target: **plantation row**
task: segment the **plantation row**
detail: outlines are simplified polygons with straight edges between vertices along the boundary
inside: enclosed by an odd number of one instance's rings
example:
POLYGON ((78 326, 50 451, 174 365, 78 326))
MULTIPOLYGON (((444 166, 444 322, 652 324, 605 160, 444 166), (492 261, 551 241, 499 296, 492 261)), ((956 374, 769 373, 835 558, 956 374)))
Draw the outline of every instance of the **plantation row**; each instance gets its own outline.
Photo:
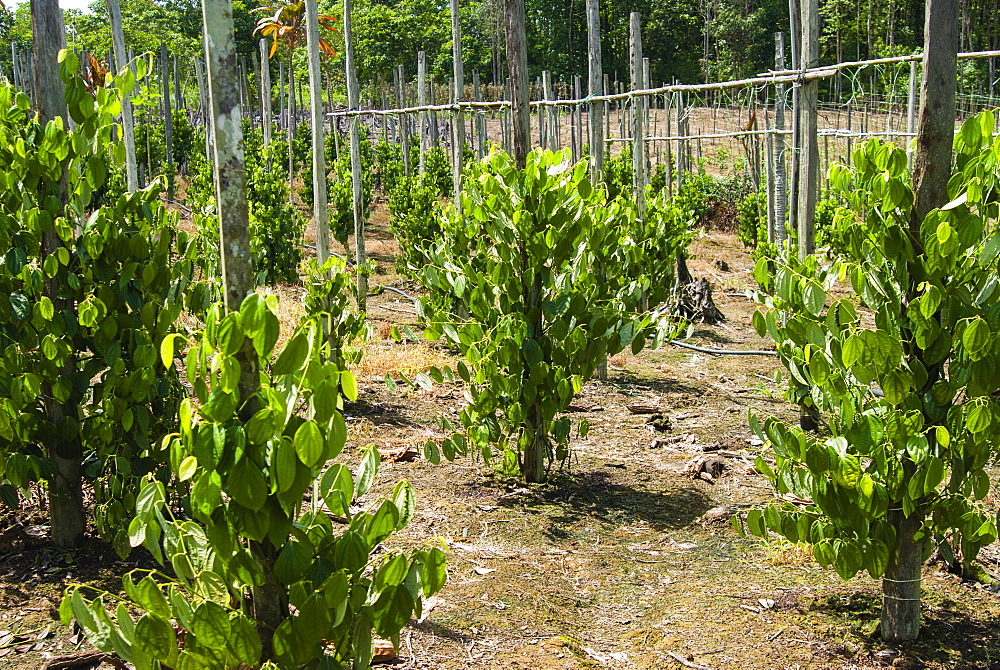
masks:
MULTIPOLYGON (((163 568, 126 574, 120 595, 81 585, 68 589, 60 611, 65 623, 75 618, 94 645, 139 667, 214 668, 273 662, 281 667, 369 667, 373 632, 398 644, 400 632, 446 580, 444 547, 434 543, 408 551, 384 550, 382 543, 414 518, 415 491, 403 481, 383 500, 353 505, 370 490, 380 463, 374 446, 362 449, 354 471, 346 467, 344 404, 357 400, 357 341, 367 335, 364 312, 352 309, 352 287, 371 268, 303 260, 304 221, 280 166, 306 163, 307 132, 265 144, 257 129, 243 128, 253 274, 258 285, 300 281, 306 286, 305 314, 281 347, 276 296, 254 292, 226 308, 223 274, 231 253, 221 235, 218 196, 196 133, 177 118, 196 234, 185 234, 160 198, 161 181, 126 193, 116 118, 146 77, 141 65, 94 86, 80 77, 77 56, 63 51, 61 69, 72 128, 61 118, 41 123, 23 92, 0 86, 0 242, 7 250, 0 273, 0 330, 4 338, 0 384, 0 494, 13 507, 40 482, 48 493, 52 541, 63 549, 78 544, 88 524, 84 499, 93 500, 93 526, 123 555, 142 545, 163 568)), ((920 565, 934 549, 967 575, 976 576, 975 554, 997 538, 997 517, 981 503, 992 487, 985 468, 997 455, 1000 325, 998 155, 992 112, 966 121, 955 142, 956 165, 932 192, 908 171, 905 151, 873 140, 857 148, 852 164, 831 169, 832 200, 823 205, 825 254, 797 258, 784 247, 765 245, 759 193, 745 193, 738 181, 699 175, 673 197, 654 174, 641 210, 631 192, 628 152, 606 163, 606 185, 592 184, 586 160, 574 164, 566 151, 465 160, 463 189, 456 195, 446 154, 377 140, 360 142, 365 212, 379 191, 388 198, 392 229, 404 251, 399 269, 420 282, 427 295, 418 302, 423 337, 462 354, 454 369, 429 369, 430 380, 461 384, 468 402, 455 421, 440 418, 444 439, 423 445, 430 462, 474 452, 537 483, 568 458, 571 438, 589 429, 565 415, 572 398, 611 354, 661 344, 681 328, 686 249, 714 198, 735 191, 744 239, 758 245, 756 330, 771 337, 790 376, 788 395, 805 413, 800 427, 753 415, 749 422, 776 458, 756 461, 785 500, 745 516, 750 532, 810 543, 817 561, 848 579, 863 570, 884 582, 883 638, 912 640, 919 624, 920 565), (406 176, 402 150, 423 167, 422 175, 406 176), (850 282, 854 296, 831 300, 834 284, 850 282)), ((355 222, 349 158, 335 149, 325 157, 334 237, 345 244, 355 222)))

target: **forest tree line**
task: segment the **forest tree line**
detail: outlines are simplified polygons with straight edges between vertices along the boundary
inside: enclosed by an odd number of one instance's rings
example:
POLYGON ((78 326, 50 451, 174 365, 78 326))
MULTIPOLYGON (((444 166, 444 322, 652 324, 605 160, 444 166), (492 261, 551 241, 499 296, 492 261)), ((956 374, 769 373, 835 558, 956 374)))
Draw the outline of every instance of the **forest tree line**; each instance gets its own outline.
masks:
MULTIPOLYGON (((627 82, 629 13, 641 13, 644 55, 651 60, 651 83, 717 81, 751 76, 775 67, 775 30, 789 31, 789 4, 787 0, 600 0, 604 73, 627 82)), ((402 63, 408 79, 416 74, 417 51, 426 51, 429 71, 442 83, 452 72, 449 4, 444 0, 356 0, 353 15, 358 76, 363 85, 392 82, 392 68, 402 63)), ((821 64, 908 54, 922 49, 924 12, 921 0, 820 0, 821 64)), ((587 36, 585 0, 526 0, 529 72, 533 78, 548 69, 556 82, 587 73, 587 36)), ((185 73, 194 56, 201 53, 201 5, 197 0, 122 0, 126 42, 136 53, 158 50, 161 41, 182 60, 185 73)), ((461 11, 465 72, 478 72, 485 82, 502 82, 505 73, 502 0, 462 0, 461 11)), ((1000 44, 1000 24, 993 20, 1000 9, 1000 0, 961 0, 960 5, 961 50, 966 51, 997 49, 1000 44)), ((65 20, 70 46, 100 55, 111 53, 111 39, 105 0, 95 0, 86 12, 66 10, 65 20)), ((249 61, 257 52, 254 25, 265 13, 253 11, 262 0, 232 0, 239 53, 249 61)), ((29 5, 26 0, 14 9, 0 10, 0 41, 27 50, 31 41, 29 5)), ((962 86, 986 92, 996 75, 988 60, 963 62, 962 86)), ((343 87, 343 61, 328 58, 325 66, 335 86, 343 87)), ((320 12, 341 17, 343 4, 330 0, 319 0, 320 12)), ((0 53, 0 67, 10 73, 10 49, 0 53)), ((304 50, 296 56, 296 69, 306 70, 304 50)), ((331 43, 342 45, 342 35, 333 35, 331 43)))

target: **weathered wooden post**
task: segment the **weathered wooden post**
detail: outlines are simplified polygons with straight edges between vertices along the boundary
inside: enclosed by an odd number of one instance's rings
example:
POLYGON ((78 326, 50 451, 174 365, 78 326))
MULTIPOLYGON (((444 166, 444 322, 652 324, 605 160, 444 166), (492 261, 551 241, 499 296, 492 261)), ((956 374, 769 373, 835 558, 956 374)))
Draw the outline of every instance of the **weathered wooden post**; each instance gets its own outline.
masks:
POLYGON ((308 69, 310 93, 310 115, 312 138, 313 213, 316 230, 317 257, 321 266, 329 259, 329 215, 327 199, 327 167, 325 158, 324 115, 322 96, 322 77, 320 61, 320 42, 317 0, 305 0, 306 31, 308 54, 308 69))
MULTIPOLYGON (((366 309, 366 301, 368 290, 366 255, 364 235, 365 231, 365 219, 367 204, 363 202, 363 191, 359 128, 360 118, 356 115, 351 117, 349 134, 352 181, 352 197, 356 254, 355 263, 358 307, 363 313, 366 309)), ((359 97, 359 86, 356 73, 351 14, 352 0, 344 0, 344 9, 343 32, 345 43, 345 63, 349 110, 358 110, 360 106, 359 97)))
MULTIPOLYGON (((124 143, 126 151, 126 179, 128 192, 136 192, 139 187, 135 145, 133 108, 131 95, 123 97, 122 104, 122 122, 124 143)), ((120 6, 120 0, 108 0, 108 7, 112 31, 113 45, 117 70, 120 71, 128 66, 127 53, 125 47, 120 6)))
MULTIPOLYGON (((818 80, 805 81, 800 87, 799 98, 801 105, 800 124, 799 128, 801 147, 799 167, 799 190, 797 204, 798 252, 801 259, 815 252, 815 230, 814 221, 816 204, 819 152, 817 132, 818 100, 818 80)), ((817 65, 819 58, 819 23, 818 0, 801 0, 802 15, 801 20, 802 32, 800 42, 801 49, 800 64, 803 70, 817 65)))
MULTIPOLYGON (((786 146, 785 137, 783 133, 785 122, 785 86, 782 82, 776 85, 775 128, 777 132, 773 135, 774 155, 774 237, 771 242, 783 243, 787 238, 786 218, 788 198, 787 189, 786 156, 786 146)), ((775 70, 785 70, 785 51, 784 32, 775 32, 776 46, 775 70)))
MULTIPOLYGON (((487 134, 485 113, 477 109, 475 116, 476 142, 477 152, 477 156, 480 160, 486 155, 487 134)), ((482 97, 479 73, 477 71, 473 73, 473 94, 475 102, 482 102, 482 97)))
POLYGON ((265 147, 269 147, 272 140, 272 109, 269 50, 266 38, 261 38, 259 42, 261 75, 260 84, 260 89, 262 112, 263 117, 262 122, 263 136, 265 147))
MULTIPOLYGON (((927 0, 923 68, 921 84, 918 134, 913 162, 913 182, 914 202, 909 223, 909 240, 918 259, 907 263, 906 274, 912 278, 924 270, 920 229, 928 213, 948 203, 948 182, 951 175, 955 116, 955 97, 957 78, 957 53, 959 46, 957 0, 927 0)), ((881 638, 888 642, 915 640, 919 634, 922 563, 929 550, 927 537, 916 539, 927 513, 926 504, 918 500, 908 512, 898 508, 887 512, 887 521, 896 529, 897 541, 890 549, 882 585, 883 599, 880 627, 881 638)), ((917 467, 904 451, 902 467, 904 481, 913 477, 917 467)), ((911 278, 909 286, 903 286, 905 299, 917 299, 916 280, 911 278)), ((925 365, 932 376, 925 388, 933 383, 934 376, 941 375, 941 363, 925 365)), ((910 338, 903 346, 910 345, 918 357, 922 353, 910 338)))
MULTIPOLYGON (((57 432, 45 447, 56 468, 49 479, 49 502, 50 534, 53 544, 59 549, 71 549, 83 540, 86 524, 82 493, 82 445, 79 437, 64 437, 57 432)), ((63 83, 59 75, 58 53, 65 45, 62 16, 57 0, 31 0, 31 13, 34 59, 34 79, 35 107, 43 124, 60 117, 68 119, 63 83)), ((79 420, 79 409, 73 401, 61 402, 56 399, 48 382, 43 390, 44 396, 43 405, 46 421, 58 426, 65 418, 79 420)), ((45 281, 44 291, 57 310, 72 309, 72 305, 62 297, 59 282, 53 277, 45 281)), ((64 245, 53 225, 43 232, 42 251, 46 257, 64 245)), ((68 203, 67 179, 64 173, 58 184, 45 186, 50 194, 58 198, 62 210, 68 203)), ((76 355, 70 355, 60 372, 60 376, 67 380, 77 373, 76 355)))
MULTIPOLYGON (((410 148, 409 130, 410 122, 409 115, 405 113, 401 115, 400 122, 401 129, 400 136, 402 151, 402 159, 404 168, 404 172, 408 177, 411 173, 410 148)), ((401 109, 406 107, 404 68, 402 64, 397 67, 397 80, 396 91, 397 107, 401 109)))
MULTIPOLYGON (((426 164, 426 153, 428 148, 429 118, 427 110, 421 110, 419 113, 419 130, 420 134, 419 155, 419 174, 424 176, 426 164)), ((418 54, 418 107, 423 107, 427 105, 426 53, 421 50, 418 54)))
POLYGON ((160 47, 160 76, 162 100, 162 107, 164 118, 165 157, 167 178, 167 197, 172 200, 174 196, 174 171, 172 144, 172 120, 169 61, 166 44, 161 42, 160 47))
MULTIPOLYGON (((606 94, 607 90, 603 82, 605 78, 602 69, 601 36, 599 9, 599 0, 586 0, 586 9, 588 32, 588 97, 606 94)), ((592 178, 595 184, 603 182, 604 160, 604 119, 605 103, 593 101, 588 105, 588 118, 589 134, 588 138, 589 150, 592 160, 592 178)))
MULTIPOLYGON (((645 213, 644 131, 643 105, 641 97, 633 97, 631 101, 632 149, 633 191, 638 211, 638 215, 641 219, 645 213)), ((632 91, 643 89, 641 30, 639 12, 631 12, 630 17, 630 66, 632 91)))
POLYGON ((908 162, 908 166, 912 171, 913 165, 913 159, 914 139, 913 134, 915 130, 916 114, 916 86, 918 69, 916 61, 911 61, 910 66, 908 88, 907 132, 906 145, 906 150, 908 162))
MULTIPOLYGON (((453 181, 454 203, 456 208, 461 212, 461 201, 459 197, 462 187, 463 154, 465 142, 464 116, 460 107, 455 110, 452 121, 453 181)), ((459 0, 450 0, 451 18, 451 27, 453 46, 453 62, 454 96, 456 104, 464 99, 464 75, 462 57, 461 30, 459 20, 459 0)))

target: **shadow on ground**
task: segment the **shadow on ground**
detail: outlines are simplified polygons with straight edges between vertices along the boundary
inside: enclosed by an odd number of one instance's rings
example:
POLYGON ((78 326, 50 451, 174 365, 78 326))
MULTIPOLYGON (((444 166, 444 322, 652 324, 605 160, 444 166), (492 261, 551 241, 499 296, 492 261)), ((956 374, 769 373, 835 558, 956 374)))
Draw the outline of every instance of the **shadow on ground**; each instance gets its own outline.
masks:
POLYGON ((653 529, 662 531, 687 527, 714 505, 709 498, 696 488, 682 487, 660 490, 649 489, 640 481, 624 481, 627 474, 598 469, 589 471, 562 472, 554 474, 546 487, 524 492, 520 495, 500 498, 498 503, 501 507, 516 508, 526 513, 544 513, 549 525, 541 531, 555 541, 569 539, 577 532, 576 525, 596 520, 615 526, 644 522, 653 529))
POLYGON ((878 625, 882 600, 882 595, 873 589, 828 595, 814 602, 810 609, 846 618, 856 639, 862 646, 861 653, 876 661, 904 667, 919 667, 931 663, 937 663, 944 667, 1000 669, 1000 620, 996 617, 978 617, 960 609, 961 605, 948 599, 935 603, 924 598, 919 640, 894 645, 883 642, 879 636, 878 625))

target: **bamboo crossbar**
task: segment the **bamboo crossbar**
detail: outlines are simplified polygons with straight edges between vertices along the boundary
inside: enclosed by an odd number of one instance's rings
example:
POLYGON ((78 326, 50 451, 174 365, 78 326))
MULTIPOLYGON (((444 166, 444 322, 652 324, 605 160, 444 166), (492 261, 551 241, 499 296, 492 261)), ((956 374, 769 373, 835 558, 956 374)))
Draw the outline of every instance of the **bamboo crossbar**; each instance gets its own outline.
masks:
MULTIPOLYGON (((531 107, 553 107, 586 105, 591 103, 625 101, 635 98, 671 94, 677 92, 695 92, 712 91, 787 83, 798 84, 831 78, 844 69, 923 60, 923 53, 903 56, 881 58, 862 61, 852 61, 801 70, 770 71, 749 78, 704 84, 675 84, 652 88, 632 90, 616 94, 593 95, 582 98, 555 100, 536 100, 529 103, 531 107)), ((426 105, 386 110, 364 109, 330 111, 326 116, 339 117, 349 117, 366 115, 383 116, 435 111, 454 112, 465 110, 495 110, 509 108, 511 102, 504 100, 491 102, 459 101, 454 103, 435 105, 426 105)), ((963 60, 1000 57, 1000 50, 958 53, 958 58, 963 60)))
MULTIPOLYGON (((728 133, 718 133, 674 136, 652 136, 643 138, 646 142, 667 141, 717 139, 751 136, 778 135, 793 135, 791 130, 768 129, 752 131, 736 131, 728 133)), ((853 138, 873 137, 877 136, 900 137, 906 136, 914 137, 918 134, 904 131, 888 131, 854 132, 831 129, 824 129, 817 132, 818 136, 853 138)), ((633 137, 610 137, 603 140, 607 143, 624 142, 635 142, 633 137)))
MULTIPOLYGON (((913 61, 923 61, 923 53, 892 57, 884 57, 875 59, 843 62, 833 65, 807 69, 805 73, 824 70, 830 68, 845 69, 853 67, 861 68, 872 66, 895 64, 913 61)), ((991 50, 993 51, 961 52, 956 55, 959 60, 965 60, 1000 57, 1000 50, 991 50)), ((783 76, 803 72, 802 70, 779 70, 757 74, 758 78, 774 75, 783 76)))

